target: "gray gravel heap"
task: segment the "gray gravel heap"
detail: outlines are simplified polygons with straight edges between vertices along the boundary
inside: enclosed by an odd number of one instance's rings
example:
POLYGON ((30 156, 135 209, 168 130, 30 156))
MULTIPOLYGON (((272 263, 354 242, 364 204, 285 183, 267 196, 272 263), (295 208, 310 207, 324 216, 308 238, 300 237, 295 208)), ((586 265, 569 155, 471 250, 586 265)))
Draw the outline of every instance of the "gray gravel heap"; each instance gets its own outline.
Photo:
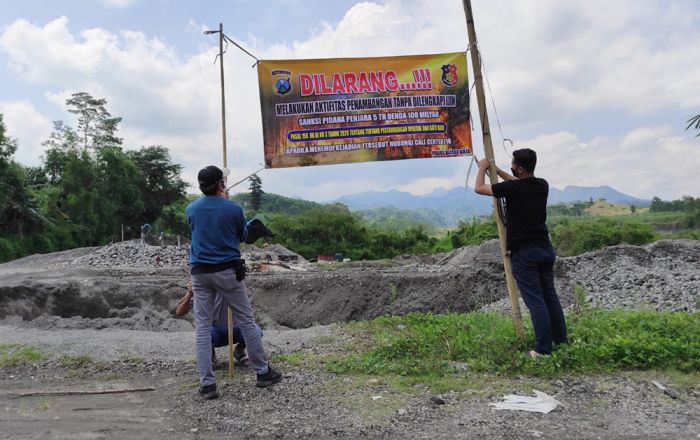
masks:
MULTIPOLYGON (((79 256, 71 261, 70 265, 74 267, 110 268, 129 267, 143 267, 154 266, 179 268, 188 266, 189 245, 175 245, 155 246, 143 243, 139 239, 122 242, 114 243, 104 247, 93 248, 92 252, 79 256)), ((299 255, 278 244, 273 244, 262 248, 251 245, 244 246, 242 250, 242 256, 246 261, 257 262, 283 262, 288 265, 308 265, 307 261, 299 255)))
POLYGON ((160 256, 160 266, 167 267, 187 267, 189 246, 153 246, 142 243, 138 240, 132 240, 112 244, 98 249, 91 253, 75 259, 70 263, 76 267, 97 267, 102 268, 156 266, 156 258, 160 256))
POLYGON ((690 240, 663 240, 644 246, 619 245, 569 258, 563 258, 557 266, 557 275, 563 274, 564 287, 571 290, 580 285, 589 302, 604 308, 620 307, 637 309, 645 307, 658 310, 683 311, 700 311, 700 241, 690 240))
MULTIPOLYGON (((606 309, 617 308, 634 309, 647 308, 656 310, 700 312, 700 241, 692 240, 663 240, 643 246, 618 245, 572 257, 558 258, 555 270, 555 283, 564 306, 571 306, 574 301, 575 291, 582 293, 588 303, 606 309)), ((510 313, 509 301, 505 299, 484 307, 485 310, 497 310, 510 313)), ((526 310, 521 300, 521 309, 526 310)))

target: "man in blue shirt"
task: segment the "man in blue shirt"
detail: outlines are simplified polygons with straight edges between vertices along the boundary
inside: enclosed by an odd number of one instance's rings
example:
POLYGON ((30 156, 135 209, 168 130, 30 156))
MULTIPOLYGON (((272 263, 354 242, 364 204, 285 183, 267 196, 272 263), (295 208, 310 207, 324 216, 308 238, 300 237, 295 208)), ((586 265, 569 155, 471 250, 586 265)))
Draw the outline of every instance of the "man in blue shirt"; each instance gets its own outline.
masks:
POLYGON ((246 239, 247 233, 246 224, 242 208, 226 198, 225 173, 215 166, 208 166, 198 172, 199 187, 204 196, 186 207, 186 216, 191 229, 192 242, 189 259, 194 296, 195 330, 195 347, 201 386, 199 392, 206 399, 213 399, 218 397, 211 357, 211 329, 216 293, 220 295, 233 311, 234 318, 240 326, 246 345, 250 362, 257 374, 256 387, 267 387, 281 380, 283 376, 269 365, 243 280, 245 273, 240 251, 240 242, 246 239))

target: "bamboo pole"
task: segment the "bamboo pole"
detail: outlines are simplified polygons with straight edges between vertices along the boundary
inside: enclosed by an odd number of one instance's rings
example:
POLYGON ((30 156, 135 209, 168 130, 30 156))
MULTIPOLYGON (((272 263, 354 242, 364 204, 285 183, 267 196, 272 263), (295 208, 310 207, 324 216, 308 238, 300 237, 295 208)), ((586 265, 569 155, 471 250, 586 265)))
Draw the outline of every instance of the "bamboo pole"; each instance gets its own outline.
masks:
MULTIPOLYGON (((485 155, 490 164, 489 171, 490 182, 492 185, 498 182, 497 170, 494 156, 484 90, 480 57, 478 53, 477 41, 471 4, 471 0, 463 0, 463 5, 466 17, 471 59, 477 97, 477 102, 479 111, 485 155)), ((513 276, 510 258, 506 251, 506 235, 505 226, 496 211, 496 219, 502 256, 504 263, 504 268, 509 296, 512 309, 512 315, 516 336, 521 340, 524 336, 524 332, 521 313, 519 305, 517 288, 513 276)), ((494 209, 498 210, 497 199, 493 198, 494 209)))

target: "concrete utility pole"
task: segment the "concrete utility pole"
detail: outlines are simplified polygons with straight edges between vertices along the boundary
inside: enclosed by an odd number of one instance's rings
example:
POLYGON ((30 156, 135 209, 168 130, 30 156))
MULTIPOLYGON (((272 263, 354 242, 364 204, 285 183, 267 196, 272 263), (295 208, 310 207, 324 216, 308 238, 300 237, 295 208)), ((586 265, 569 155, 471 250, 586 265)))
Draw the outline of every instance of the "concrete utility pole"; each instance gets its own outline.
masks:
MULTIPOLYGON (((462 0, 466 17, 471 58, 477 96, 477 101, 480 117, 485 155, 490 164, 489 170, 490 184, 498 183, 497 169, 494 156, 484 90, 480 57, 478 51, 474 20, 470 0, 462 0)), ((494 209, 496 210, 496 219, 508 290, 516 336, 521 339, 524 337, 524 332, 521 313, 519 305, 517 288, 513 276, 510 258, 506 251, 506 234, 505 227, 498 213, 498 200, 493 198, 494 209)))

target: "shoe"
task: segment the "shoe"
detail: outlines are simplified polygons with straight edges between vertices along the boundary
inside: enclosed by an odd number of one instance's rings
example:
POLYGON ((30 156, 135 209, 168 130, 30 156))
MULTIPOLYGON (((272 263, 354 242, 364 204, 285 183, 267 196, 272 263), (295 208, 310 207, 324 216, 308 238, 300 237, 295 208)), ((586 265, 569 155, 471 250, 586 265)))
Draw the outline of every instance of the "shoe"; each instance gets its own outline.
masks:
POLYGON ((528 357, 532 359, 538 359, 536 358, 547 357, 551 355, 540 353, 534 350, 532 350, 528 353, 528 357))
POLYGON ((210 400, 215 399, 219 397, 216 384, 210 384, 212 385, 203 386, 199 388, 199 394, 206 400, 210 400))
POLYGON ((267 387, 272 385, 282 380, 283 376, 280 372, 275 371, 272 367, 268 365, 268 369, 267 373, 263 374, 257 374, 257 378, 256 385, 258 387, 267 387))

